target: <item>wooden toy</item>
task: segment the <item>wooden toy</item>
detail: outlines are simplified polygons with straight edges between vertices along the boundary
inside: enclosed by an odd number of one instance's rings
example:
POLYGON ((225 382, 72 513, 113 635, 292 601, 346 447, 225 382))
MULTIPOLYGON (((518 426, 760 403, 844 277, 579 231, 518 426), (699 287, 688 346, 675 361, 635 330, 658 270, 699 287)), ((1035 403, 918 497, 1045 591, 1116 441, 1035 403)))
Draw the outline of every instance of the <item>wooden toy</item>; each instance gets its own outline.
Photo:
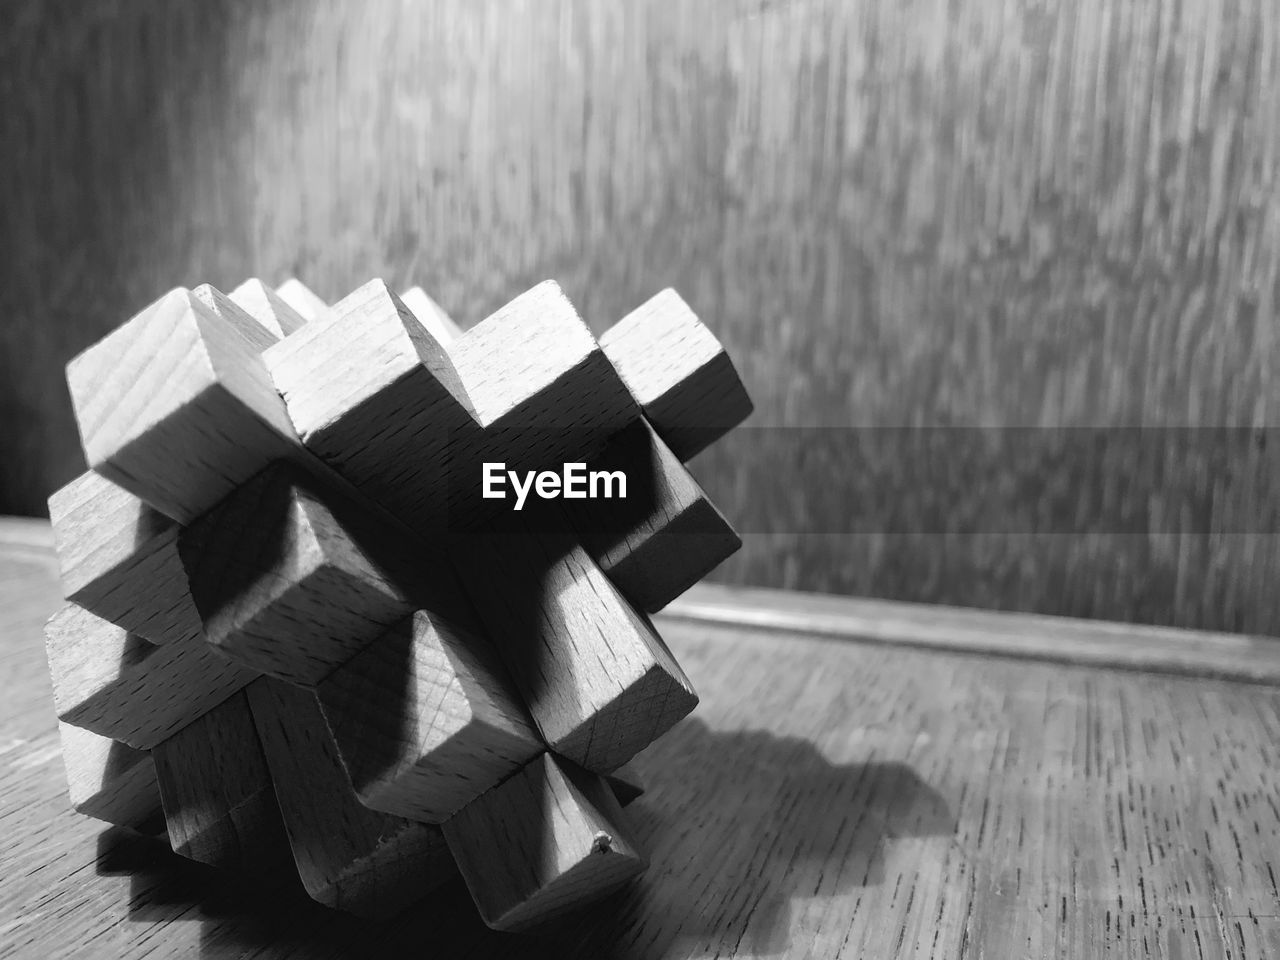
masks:
POLYGON ((164 829, 175 852, 221 868, 252 872, 293 869, 316 901, 364 917, 392 916, 460 873, 487 924, 501 930, 530 930, 612 892, 645 869, 645 857, 621 807, 643 792, 627 762, 696 707, 694 688, 648 618, 737 549, 740 540, 682 463, 750 414, 746 392, 718 341, 673 291, 663 291, 596 341, 555 282, 541 283, 465 331, 418 286, 398 296, 377 279, 330 306, 293 278, 275 290, 252 278, 225 295, 208 284, 170 291, 68 364, 68 383, 90 470, 49 499, 67 604, 47 624, 46 643, 72 804, 79 812, 125 826, 164 829), (519 500, 490 495, 481 479, 492 468, 522 484, 519 500), (572 482, 573 476, 605 477, 605 493, 572 482))

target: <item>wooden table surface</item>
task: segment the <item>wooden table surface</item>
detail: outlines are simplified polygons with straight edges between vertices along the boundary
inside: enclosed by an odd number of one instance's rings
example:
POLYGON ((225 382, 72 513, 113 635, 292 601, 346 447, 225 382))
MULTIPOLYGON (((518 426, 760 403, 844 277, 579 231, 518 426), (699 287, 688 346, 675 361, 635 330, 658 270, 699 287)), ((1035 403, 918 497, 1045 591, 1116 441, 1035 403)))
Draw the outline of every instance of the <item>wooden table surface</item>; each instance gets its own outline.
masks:
POLYGON ((481 926, 459 882, 390 924, 371 926, 317 907, 293 890, 268 892, 177 858, 158 842, 72 814, 67 804, 40 626, 59 601, 47 531, 38 521, 3 521, 0 532, 0 956, 583 957, 1060 957, 1259 958, 1280 955, 1280 794, 1270 769, 1280 746, 1279 660, 1271 641, 885 604, 699 588, 659 624, 703 696, 699 709, 637 760, 650 789, 629 811, 653 864, 638 883, 544 941, 493 934, 481 926), (1184 675, 1201 671, 1250 681, 1184 675))

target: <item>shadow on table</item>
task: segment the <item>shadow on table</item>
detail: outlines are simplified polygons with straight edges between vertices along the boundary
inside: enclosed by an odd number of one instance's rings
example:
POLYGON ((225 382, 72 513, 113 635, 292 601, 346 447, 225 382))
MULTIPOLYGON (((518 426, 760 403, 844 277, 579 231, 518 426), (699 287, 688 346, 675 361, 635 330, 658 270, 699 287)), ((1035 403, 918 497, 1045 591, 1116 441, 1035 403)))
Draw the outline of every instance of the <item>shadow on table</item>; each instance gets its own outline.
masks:
POLYGON ((231 876, 173 855, 163 842, 114 827, 100 835, 99 873, 132 875, 130 919, 151 922, 200 920, 203 956, 218 958, 254 953, 334 958, 428 954, 443 957, 657 957, 679 947, 773 955, 785 953, 791 945, 791 914, 795 900, 835 896, 882 881, 885 842, 904 836, 950 835, 954 822, 944 799, 905 765, 894 761, 832 765, 808 741, 756 731, 717 732, 696 718, 684 721, 636 761, 649 790, 627 810, 638 842, 651 853, 651 869, 638 883, 533 938, 493 933, 482 925, 461 882, 455 880, 391 922, 375 924, 330 911, 310 901, 295 879, 271 883, 231 876))

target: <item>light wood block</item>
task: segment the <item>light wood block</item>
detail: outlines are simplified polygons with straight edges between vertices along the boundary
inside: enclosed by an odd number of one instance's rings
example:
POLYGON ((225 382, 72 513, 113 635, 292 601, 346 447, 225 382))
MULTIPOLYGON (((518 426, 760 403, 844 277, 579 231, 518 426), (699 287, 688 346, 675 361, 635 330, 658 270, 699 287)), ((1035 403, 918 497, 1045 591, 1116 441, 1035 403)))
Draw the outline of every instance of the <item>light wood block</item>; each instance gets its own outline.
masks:
POLYGON ((327 313, 266 352, 264 358, 298 432, 306 446, 352 484, 382 504, 399 519, 423 534, 437 534, 444 524, 449 440, 477 431, 463 387, 446 352, 383 282, 375 279, 333 306, 327 313))
POLYGON ((606 773, 623 764, 692 710, 698 701, 691 684, 645 615, 632 608, 580 545, 564 534, 544 533, 479 535, 460 545, 459 562, 465 566, 463 579, 492 640, 549 747, 590 770, 606 773))
POLYGON ((689 472, 643 418, 613 436, 600 456, 590 463, 591 470, 623 471, 628 483, 628 498, 574 501, 573 515, 583 543, 599 565, 632 605, 647 612, 657 611, 691 587, 741 546, 741 540, 689 472))
POLYGON ((149 753, 59 721, 58 728, 70 802, 77 812, 106 822, 141 830, 163 825, 160 796, 154 763, 149 753))
POLYGON ((282 400, 274 388, 259 354, 271 335, 238 308, 213 310, 191 291, 177 288, 68 363, 67 374, 76 416, 90 467, 181 524, 192 521, 273 460, 294 455, 299 446, 282 400))
POLYGON ((50 496, 49 507, 64 596, 89 611, 155 643, 197 639, 201 633, 201 621, 192 600, 177 549, 178 525, 132 494, 97 474, 89 471, 50 496))
POLYGON ((283 298, 259 279, 252 278, 242 283, 231 292, 229 299, 260 323, 279 341, 299 329, 307 322, 307 318, 297 311, 283 298))
POLYGON ((577 312, 554 281, 544 281, 518 297, 469 330, 451 346, 451 355, 483 434, 476 447, 454 444, 450 498, 451 519, 460 524, 503 508, 492 506, 502 501, 480 501, 482 462, 504 462, 507 470, 558 469, 564 461, 584 461, 599 450, 607 439, 640 414, 638 407, 577 312))
POLYGON ((276 871, 292 863, 267 765, 256 731, 245 690, 241 690, 152 749, 152 754, 170 844, 174 852, 198 862, 259 875, 276 871))
POLYGON ((276 288, 276 294, 296 313, 306 321, 310 322, 323 314, 328 308, 327 302, 312 291, 298 279, 291 277, 286 280, 276 288))
POLYGON ((363 548, 369 541, 355 524, 343 525, 353 515, 314 479, 287 463, 263 471, 180 536, 179 550, 208 641, 222 653, 259 672, 300 684, 313 685, 415 609, 415 605, 363 548))
POLYGON ((645 869, 645 859, 628 835, 617 800, 603 779, 544 753, 515 775, 467 806, 443 825, 444 835, 483 919, 491 928, 516 931, 531 928, 609 894, 645 869))
POLYGON ((545 749, 527 714, 516 698, 497 655, 483 638, 423 610, 397 625, 323 681, 316 690, 355 790, 367 807, 413 819, 439 823, 545 749))
POLYGON ((352 789, 314 693, 268 678, 263 678, 248 689, 251 708, 276 789, 277 798, 300 878, 310 897, 329 906, 367 917, 392 916, 457 874, 456 869, 439 827, 372 811, 363 806, 352 789))
POLYGON ((729 357, 717 339, 675 291, 667 288, 618 321, 601 336, 600 345, 660 436, 680 459, 685 462, 744 420, 754 408, 729 357))
POLYGON ((440 344, 446 346, 465 332, 420 286, 414 286, 402 292, 399 297, 423 326, 440 344))
POLYGON ((241 331, 251 343, 256 353, 259 353, 282 338, 273 328, 274 324, 253 315, 240 304, 212 285, 205 283, 191 289, 191 295, 200 302, 226 326, 241 331))
POLYGON ((200 639, 178 640, 157 646, 73 604, 65 604, 46 624, 45 637, 56 711, 60 720, 140 749, 150 749, 249 683, 256 675, 225 659, 200 639))

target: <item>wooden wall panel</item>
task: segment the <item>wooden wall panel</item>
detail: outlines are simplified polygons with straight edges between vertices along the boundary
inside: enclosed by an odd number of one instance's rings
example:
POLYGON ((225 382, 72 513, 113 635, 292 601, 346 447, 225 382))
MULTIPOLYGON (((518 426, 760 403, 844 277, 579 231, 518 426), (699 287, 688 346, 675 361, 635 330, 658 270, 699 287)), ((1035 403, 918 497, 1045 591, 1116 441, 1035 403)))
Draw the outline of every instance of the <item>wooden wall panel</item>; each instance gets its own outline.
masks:
MULTIPOLYGON (((1271 427, 1277 420, 1275 317, 1280 243, 1280 9, 1270 0, 1218 4, 1178 0, 859 0, 626 0, 543 2, 207 2, 15 0, 0 9, 0 457, 0 510, 40 512, 45 494, 81 468, 59 365, 167 286, 296 274, 333 299, 372 274, 425 287, 465 325, 540 278, 557 277, 597 331, 663 285, 675 285, 727 343, 757 402, 756 427, 1133 426, 1271 427)), ((693 466, 750 536, 742 553, 718 574, 732 581, 1280 633, 1275 536, 1242 524, 1208 535, 1177 523, 1068 535, 1069 523, 1033 529, 836 533, 829 477, 815 464, 797 481, 771 464, 771 429, 707 452, 693 466)), ((997 457, 981 499, 1008 487, 1030 508, 1062 476, 1044 462, 1002 467, 997 457)), ((887 480, 963 514, 966 492, 907 470, 887 480)), ((1190 465, 1210 476, 1256 468, 1252 460, 1224 465, 1206 454, 1190 465)))

